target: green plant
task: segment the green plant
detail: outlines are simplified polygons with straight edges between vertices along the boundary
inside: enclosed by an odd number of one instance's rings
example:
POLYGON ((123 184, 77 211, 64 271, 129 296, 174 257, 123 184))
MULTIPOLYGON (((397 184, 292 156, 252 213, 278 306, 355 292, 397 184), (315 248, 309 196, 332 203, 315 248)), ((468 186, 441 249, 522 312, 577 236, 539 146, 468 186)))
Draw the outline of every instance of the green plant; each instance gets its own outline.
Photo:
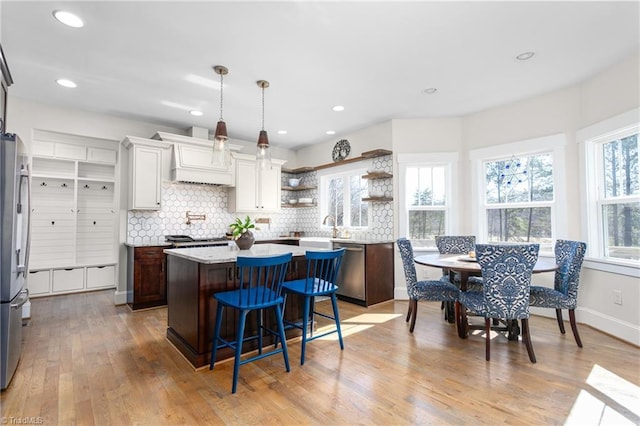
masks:
POLYGON ((243 221, 240 217, 236 218, 235 222, 229 225, 232 232, 233 239, 236 240, 244 233, 252 229, 259 230, 255 225, 252 219, 248 215, 243 221))

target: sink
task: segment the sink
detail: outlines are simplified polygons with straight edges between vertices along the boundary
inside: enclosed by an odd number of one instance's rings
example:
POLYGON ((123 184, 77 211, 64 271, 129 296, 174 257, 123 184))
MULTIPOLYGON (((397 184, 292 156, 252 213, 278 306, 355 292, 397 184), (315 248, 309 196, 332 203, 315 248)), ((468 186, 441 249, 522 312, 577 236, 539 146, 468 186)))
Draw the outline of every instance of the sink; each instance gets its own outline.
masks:
POLYGON ((332 239, 327 237, 301 237, 299 240, 299 246, 307 248, 315 248, 332 249, 333 247, 332 239))

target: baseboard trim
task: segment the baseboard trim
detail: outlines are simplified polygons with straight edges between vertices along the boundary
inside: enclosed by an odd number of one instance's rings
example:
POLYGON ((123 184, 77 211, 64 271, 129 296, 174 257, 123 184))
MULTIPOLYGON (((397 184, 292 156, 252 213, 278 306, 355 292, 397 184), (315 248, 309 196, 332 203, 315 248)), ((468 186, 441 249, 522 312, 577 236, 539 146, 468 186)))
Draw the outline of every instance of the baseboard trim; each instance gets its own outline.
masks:
POLYGON ((640 347, 640 327, 631 323, 627 322, 588 308, 577 308, 577 322, 585 324, 605 333, 634 345, 640 347))
POLYGON ((127 292, 125 291, 120 291, 116 290, 114 294, 114 301, 115 305, 123 305, 127 303, 127 292))

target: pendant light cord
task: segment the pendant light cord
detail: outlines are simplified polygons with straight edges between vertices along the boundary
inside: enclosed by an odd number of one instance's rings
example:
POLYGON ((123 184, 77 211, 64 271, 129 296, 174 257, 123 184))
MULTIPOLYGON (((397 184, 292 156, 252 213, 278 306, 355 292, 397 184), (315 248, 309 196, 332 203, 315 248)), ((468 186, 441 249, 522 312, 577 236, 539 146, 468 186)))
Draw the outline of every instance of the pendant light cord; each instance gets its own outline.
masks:
POLYGON ((264 130, 264 112, 265 108, 264 95, 265 88, 263 84, 262 89, 262 130, 264 130))
POLYGON ((223 118, 223 74, 221 71, 220 76, 220 121, 224 121, 223 118))

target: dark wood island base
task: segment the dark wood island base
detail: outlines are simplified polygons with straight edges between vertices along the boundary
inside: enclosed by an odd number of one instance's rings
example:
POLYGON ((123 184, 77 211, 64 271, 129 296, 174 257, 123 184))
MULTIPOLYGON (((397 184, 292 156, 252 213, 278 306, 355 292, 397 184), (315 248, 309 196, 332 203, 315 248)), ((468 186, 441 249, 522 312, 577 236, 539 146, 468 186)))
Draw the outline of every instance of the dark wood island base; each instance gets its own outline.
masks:
MULTIPOLYGON (((166 337, 189 362, 196 368, 209 365, 217 303, 212 296, 214 293, 237 289, 235 260, 221 263, 203 263, 173 254, 167 250, 167 285, 168 325, 166 337)), ((284 246, 295 255, 289 267, 286 280, 291 280, 305 277, 306 265, 304 251, 295 246, 284 246)), ((226 340, 235 340, 237 313, 232 310, 225 310, 221 334, 226 340)), ((302 299, 288 296, 285 311, 285 318, 291 321, 299 320, 302 315, 302 299)), ((255 333, 257 326, 257 317, 252 313, 247 320, 246 333, 255 333)), ((234 357, 230 348, 218 350, 216 361, 234 357)), ((243 353, 257 349, 257 341, 246 342, 243 348, 243 353)), ((277 329, 269 311, 265 311, 265 324, 273 324, 272 329, 277 329)), ((293 329, 287 331, 287 339, 300 335, 300 330, 293 329)), ((264 346, 273 345, 273 336, 265 335, 264 346)), ((245 255, 245 252, 236 251, 235 254, 245 255)), ((208 249, 219 249, 212 247, 208 249)))

